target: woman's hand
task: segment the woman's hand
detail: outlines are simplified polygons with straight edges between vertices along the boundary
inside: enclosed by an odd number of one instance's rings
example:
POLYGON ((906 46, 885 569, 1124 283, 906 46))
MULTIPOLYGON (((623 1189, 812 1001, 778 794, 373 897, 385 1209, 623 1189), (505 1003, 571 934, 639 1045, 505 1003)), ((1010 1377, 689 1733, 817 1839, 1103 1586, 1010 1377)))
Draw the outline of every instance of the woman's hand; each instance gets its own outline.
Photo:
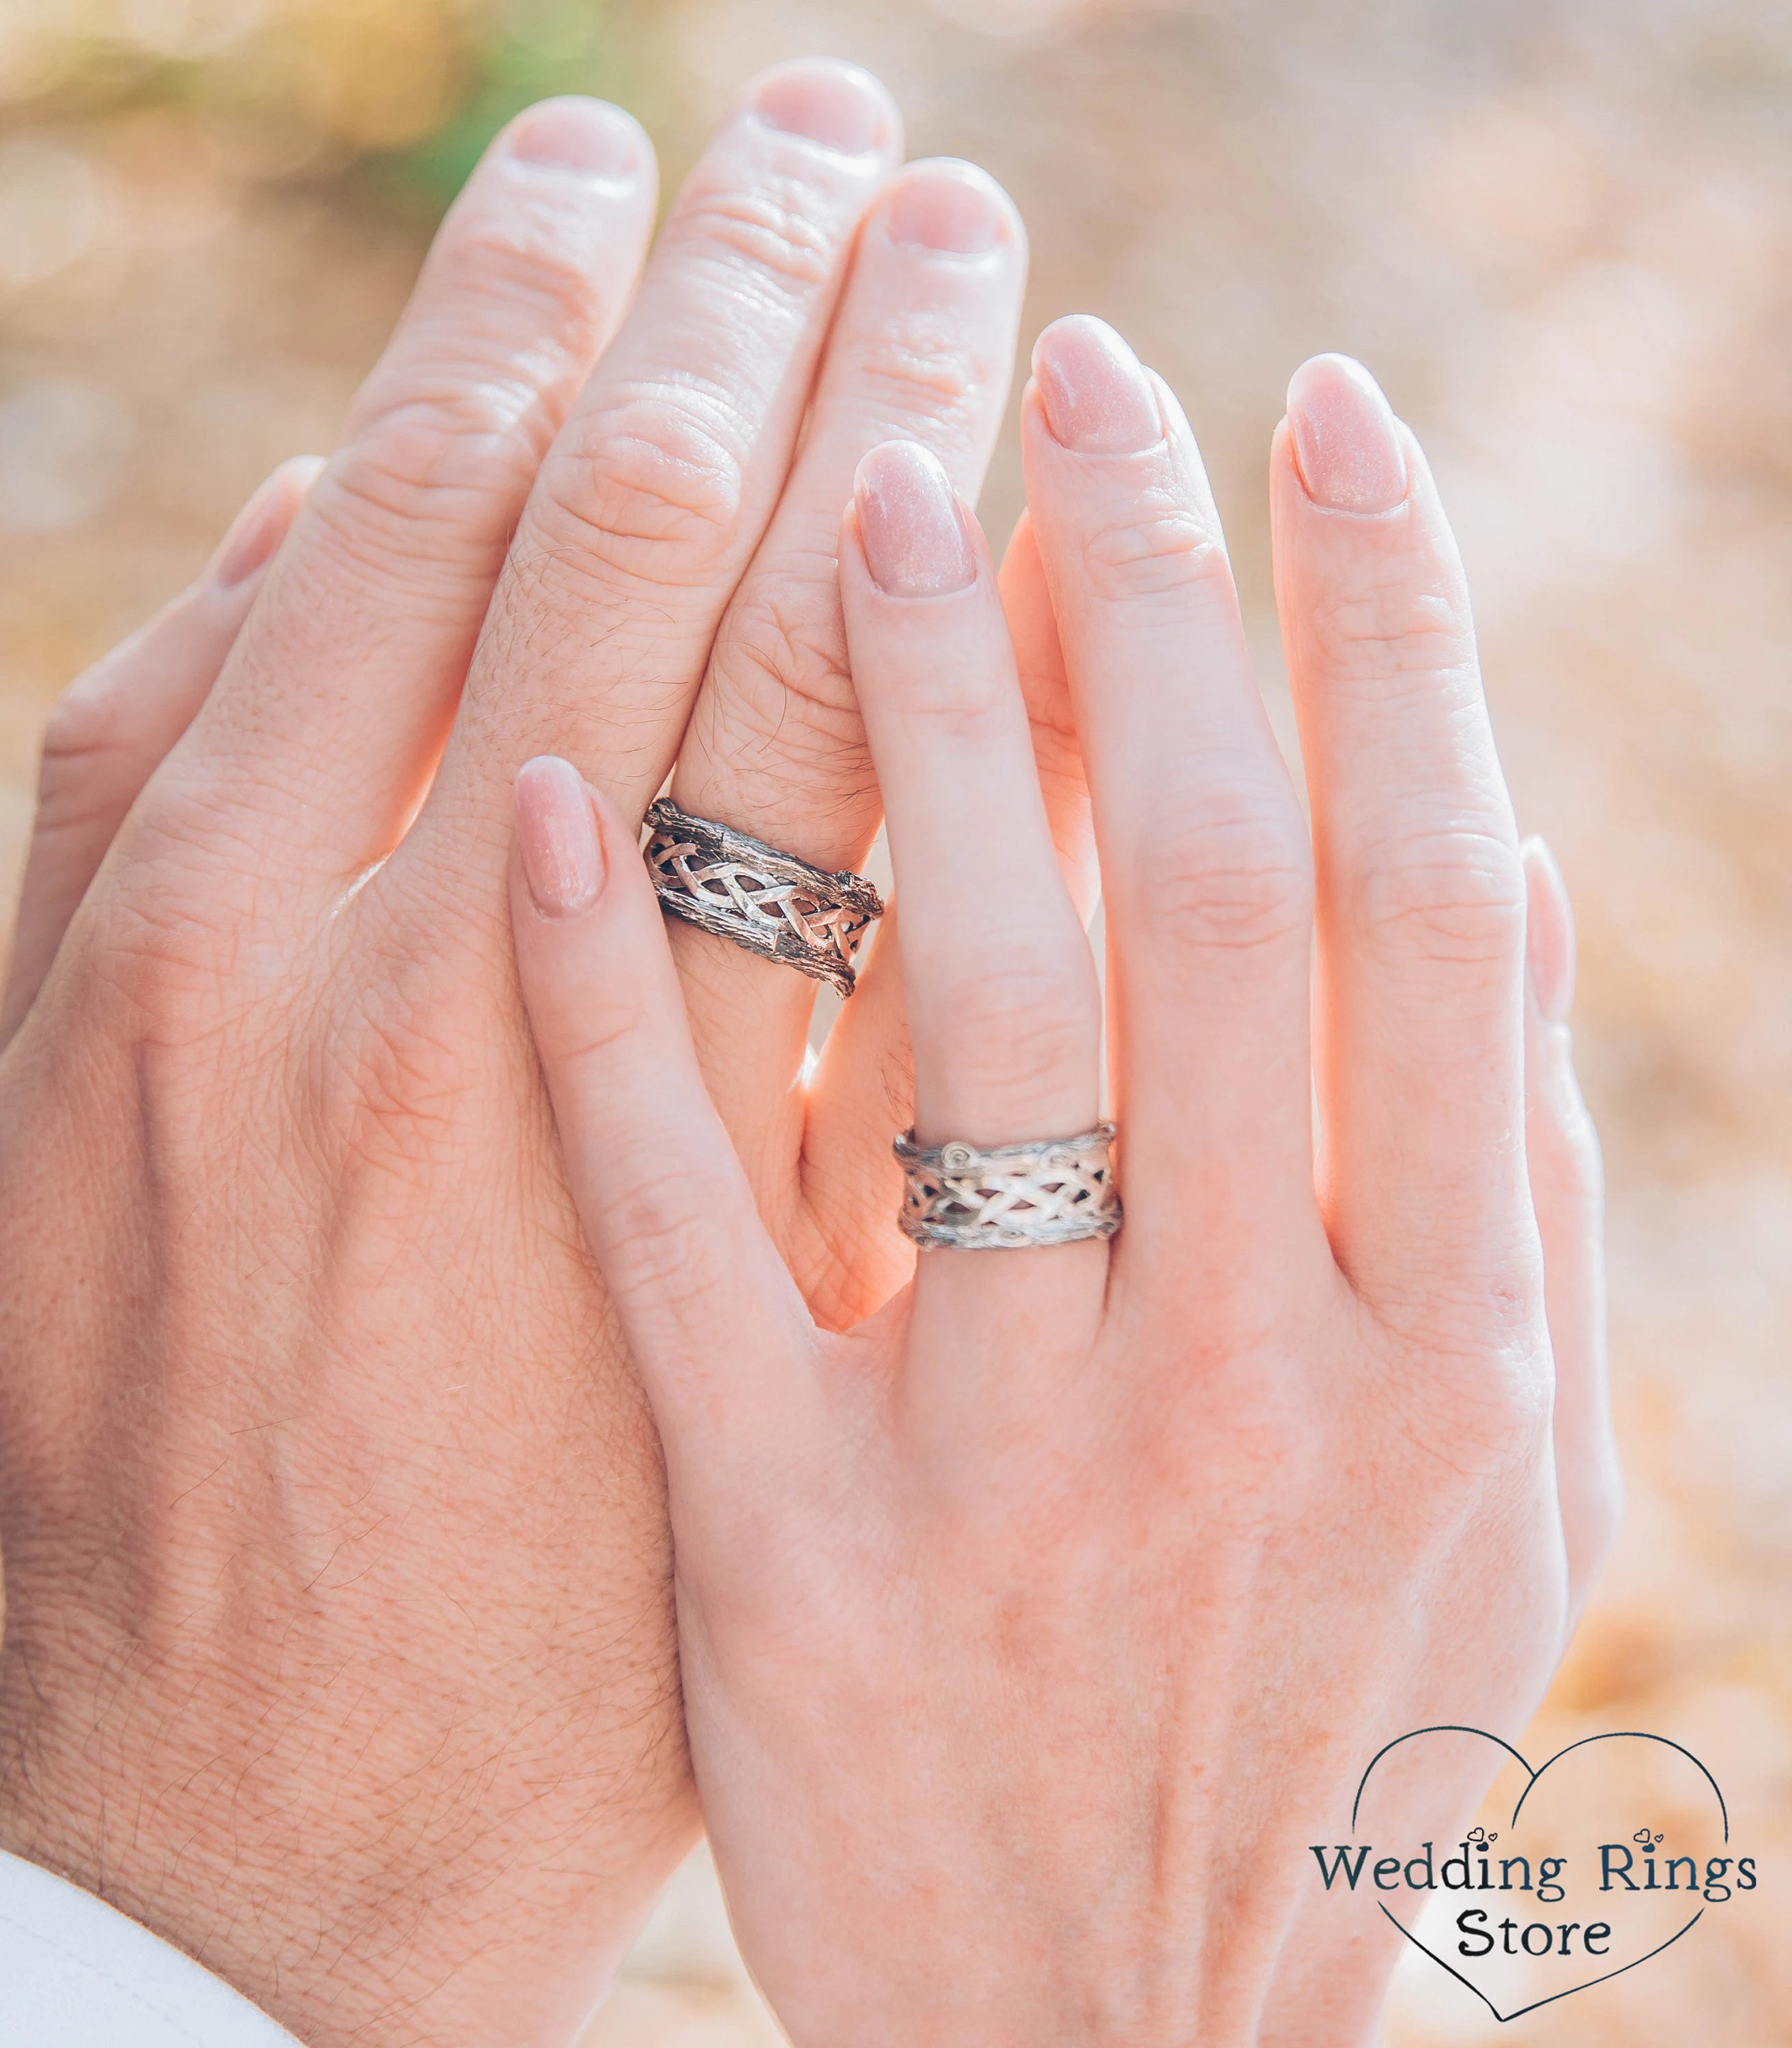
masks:
MULTIPOLYGON (((524 988, 580 1212, 647 1386, 668 1460, 684 1701, 706 1819, 745 1954, 797 2042, 1325 2040, 1363 2035, 1390 1957, 1317 1915, 1309 1843, 1344 1840, 1356 1779, 1382 1744, 1429 1720, 1518 1735, 1538 1701, 1616 1511, 1597 1340, 1597 1189, 1561 1042, 1568 938, 1549 875, 1534 862, 1547 987, 1532 998, 1550 1193, 1533 1200, 1526 1146, 1526 874, 1484 706, 1460 567, 1421 452, 1363 372, 1327 358, 1300 372, 1271 458, 1278 585, 1312 798, 1312 842, 1252 682, 1224 550, 1192 436, 1173 398, 1107 329, 1071 321, 1043 338, 1024 415, 1031 533, 1054 607, 1106 882, 1110 1065, 1126 1223, 1111 1244, 922 1255, 912 1286, 847 1336, 819 1331, 780 1259, 702 1081, 629 819, 553 760, 522 773, 513 912, 524 988), (1348 1983, 1321 1994, 1313 1955, 1342 1940, 1348 1983), (1552 1360, 1544 1274, 1572 1329, 1552 1360)), ((895 445, 864 463, 840 550, 852 669, 890 824, 921 1143, 1057 1138, 1096 1122, 1102 1019, 1094 966, 1053 842, 1074 840, 1075 792, 1057 762, 1047 816, 1024 703, 1051 696, 1038 632, 1023 694, 982 540, 935 462, 895 445)), ((1483 1790, 1484 1758, 1468 1751, 1398 1787, 1389 1824, 1445 1837, 1483 1790)))
MULTIPOLYGON (((66 1872, 198 1954, 318 2048, 352 2038, 535 2044, 569 2037, 696 1823, 679 1710, 661 1452, 572 1210, 516 984, 505 884, 516 767, 553 747, 636 818, 678 758, 679 799, 832 867, 861 859, 878 818, 847 675, 832 562, 840 509, 863 454, 894 432, 918 436, 974 491, 1006 400, 1025 264, 1024 236, 1005 196, 967 165, 898 163, 900 122, 882 89, 849 66, 807 63, 758 80, 692 173, 642 273, 656 185, 647 139, 615 109, 550 102, 500 139, 449 215, 398 332, 272 561, 231 596, 207 588, 72 696, 53 722, 0 1074, 0 1522, 9 1577, 0 1691, 0 1842, 66 1872)), ((681 943, 716 1082, 789 1255, 831 1304, 850 1295, 836 1250, 890 1199, 885 1134, 840 1117, 805 1128, 794 1091, 813 983, 697 933, 681 943), (828 1181, 829 1238, 811 1226, 805 1159, 828 1181)), ((854 1070, 867 1087, 906 1092, 899 1004, 862 996, 854 1070)))

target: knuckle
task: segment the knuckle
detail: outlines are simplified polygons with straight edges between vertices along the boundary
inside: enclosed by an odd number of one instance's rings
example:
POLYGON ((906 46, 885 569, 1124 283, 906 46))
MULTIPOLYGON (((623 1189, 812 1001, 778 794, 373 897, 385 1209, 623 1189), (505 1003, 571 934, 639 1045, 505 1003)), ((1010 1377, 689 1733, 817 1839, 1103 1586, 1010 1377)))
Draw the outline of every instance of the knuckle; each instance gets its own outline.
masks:
POLYGON ((949 425, 972 418, 1001 372, 996 362, 968 337, 961 314, 910 308, 894 315, 852 349, 846 367, 862 403, 883 435, 919 425, 949 425))
POLYGON ((746 481, 735 434, 720 402, 705 402, 694 392, 647 387, 617 394, 582 425, 576 437, 550 455, 541 472, 537 522, 541 548, 583 570, 660 583, 693 583, 705 577, 739 530, 746 481))
POLYGON ((445 378, 438 390, 413 389, 362 424, 314 502, 338 554, 378 572, 395 563, 411 570, 458 566, 458 549, 444 549, 464 538, 489 543, 501 538, 527 488, 541 450, 506 394, 479 381, 445 378))
POLYGON ((229 1006, 226 994, 239 974, 239 933, 233 923, 220 917, 196 914, 184 891, 142 886, 107 897, 97 905, 83 957, 92 986, 118 1003, 132 1036, 172 1047, 208 1033, 229 1006))
POLYGON ((795 178, 767 181, 751 188, 721 181, 688 190, 669 237, 700 273, 708 268, 723 273, 713 282, 761 307, 809 299, 828 288, 838 264, 840 246, 827 208, 816 207, 813 188, 795 178))
POLYGON ((819 726, 830 741, 843 742, 859 737, 858 714, 836 593, 831 580, 800 581, 784 575, 751 580, 732 607, 717 641, 716 666, 718 680, 751 728, 763 737, 783 736, 793 714, 806 726, 819 726))
POLYGON ((187 1013, 202 1018, 211 996, 229 987, 242 994, 281 985, 292 967, 290 959, 254 944, 254 934, 277 927, 290 913, 297 882, 290 869, 272 859, 260 825, 260 800, 273 793, 275 767, 243 763, 235 779, 222 783, 200 770, 173 774, 156 784, 126 824, 119 846, 123 853, 112 886, 96 894, 93 951, 103 973, 141 998, 140 1007, 179 1033, 187 1013))
POLYGON ((1295 817, 1281 818, 1260 810, 1189 821, 1169 834, 1134 881, 1142 917, 1151 927, 1173 935, 1177 944, 1241 952, 1297 939, 1304 944, 1311 929, 1313 882, 1304 838, 1295 817))
POLYGON ((1371 571, 1325 592, 1312 607, 1311 629, 1323 668, 1333 677, 1383 681, 1408 673, 1430 677, 1463 669, 1472 659, 1469 623, 1449 592, 1440 589, 1430 564, 1403 553, 1372 565, 1371 571))
POLYGON ((1395 1426, 1416 1454, 1420 1482, 1437 1497, 1449 1500, 1503 1483, 1514 1471, 1529 1468, 1549 1434, 1552 1412, 1547 1375, 1477 1350, 1454 1359, 1440 1354, 1431 1360, 1432 1383, 1411 1391, 1396 1413, 1395 1426))
POLYGON ((441 251, 443 262, 452 267, 456 296, 463 301, 454 311, 456 336, 484 325, 491 330, 513 376, 523 358, 510 358, 509 351, 524 344, 537 360, 543 343, 582 336, 599 326, 606 304, 603 271, 563 232, 558 212, 542 217, 513 207, 465 226, 441 251))
POLYGON ((443 529, 506 531, 546 451, 553 409, 541 400, 576 376, 586 336, 601 322, 603 281, 564 241, 522 216, 463 224, 438 254, 452 281, 444 304, 413 331, 402 355, 376 373, 332 479, 336 489, 318 500, 354 524, 356 546, 374 543, 418 563, 438 557, 443 529))
POLYGON ((1119 605, 1152 597, 1188 594, 1230 606, 1235 603, 1230 566, 1224 548, 1197 510, 1167 491, 1159 489, 1128 502, 1122 512, 1093 524, 1081 537, 1079 564, 1089 592, 1099 600, 1119 605))
POLYGON ((1391 1368, 1393 1402, 1403 1433, 1442 1485, 1491 1480, 1527 1464, 1550 1435, 1553 1418, 1553 1378, 1543 1306, 1541 1269, 1534 1249, 1515 1243, 1509 1258, 1493 1264, 1477 1283, 1443 1297, 1429 1290, 1407 1297, 1381 1296, 1369 1305, 1379 1326, 1393 1340, 1398 1363, 1391 1368))
POLYGON ((1356 903, 1356 926, 1374 956, 1383 961, 1410 960, 1503 973, 1521 956, 1524 936, 1526 890, 1515 837, 1503 830, 1464 827, 1419 833, 1370 851, 1356 903))

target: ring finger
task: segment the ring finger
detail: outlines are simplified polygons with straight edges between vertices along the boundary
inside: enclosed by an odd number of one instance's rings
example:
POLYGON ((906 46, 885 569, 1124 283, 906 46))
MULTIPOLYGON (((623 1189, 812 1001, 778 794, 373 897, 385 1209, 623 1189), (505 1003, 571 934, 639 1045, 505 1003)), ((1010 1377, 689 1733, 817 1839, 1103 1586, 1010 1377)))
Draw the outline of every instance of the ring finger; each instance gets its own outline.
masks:
MULTIPOLYGON (((1060 868, 1040 787, 1028 720, 995 579, 981 536, 935 458, 910 443, 875 450, 863 464, 840 543, 840 585, 852 665, 883 797, 902 910, 898 933, 915 1065, 917 1139, 929 1147, 958 1139, 979 1147, 1075 1135, 1094 1124, 1099 1106, 1100 999, 1092 955, 1060 868)), ((915 1346, 913 1356, 964 1361, 988 1354, 979 1335, 1021 1326, 1038 1330, 1042 1353, 1093 1333, 1107 1267, 1106 1247, 1095 1242, 971 1257, 946 1250, 921 1259, 913 1312, 951 1340, 915 1346)), ((1010 1404, 956 1371, 936 1387, 913 1388, 917 1405, 943 1425, 942 1443, 967 1443, 953 1417, 974 1418, 968 1441, 975 1447, 1010 1404)), ((1028 1403, 1038 1398, 1038 1377, 1010 1391, 1028 1403)))

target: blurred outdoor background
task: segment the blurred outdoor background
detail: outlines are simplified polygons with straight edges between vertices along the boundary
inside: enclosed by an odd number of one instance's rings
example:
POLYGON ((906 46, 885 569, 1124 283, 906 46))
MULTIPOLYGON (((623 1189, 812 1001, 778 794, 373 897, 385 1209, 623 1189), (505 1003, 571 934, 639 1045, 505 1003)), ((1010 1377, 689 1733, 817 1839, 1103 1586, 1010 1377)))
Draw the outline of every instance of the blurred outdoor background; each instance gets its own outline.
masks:
MULTIPOLYGON (((1792 12, 1764 0, 0 0, 0 888, 10 904, 25 834, 39 726, 60 687, 194 572, 242 498, 281 457, 324 450, 403 297, 435 219, 495 126, 533 96, 584 89, 626 101, 654 133, 671 184, 745 76, 784 55, 837 52, 877 68, 906 107, 913 151, 975 157, 1010 185, 1030 222, 1036 259, 1028 331, 1077 308, 1113 319, 1179 389, 1204 441, 1273 702, 1281 688, 1266 565, 1264 457, 1289 371, 1317 349, 1360 355, 1429 445, 1468 557, 1499 728, 1523 824, 1552 840, 1581 917, 1581 1062, 1608 1151, 1616 1385, 1631 1494, 1623 1547, 1530 1747, 1534 1762, 1579 1734, 1640 1727, 1685 1742, 1716 1772, 1764 1881, 1646 1969, 1521 2023, 1531 2041, 1627 2048, 1792 2044, 1792 12)), ((681 1875, 590 2037, 592 2048, 721 2048, 776 2038, 743 1980, 701 1863, 681 1875)), ((1491 2041, 1494 2023, 1460 1988, 1424 1963, 1402 1976, 1391 2048, 1491 2041)), ((984 502, 998 534, 1018 508, 1011 435, 984 502)))

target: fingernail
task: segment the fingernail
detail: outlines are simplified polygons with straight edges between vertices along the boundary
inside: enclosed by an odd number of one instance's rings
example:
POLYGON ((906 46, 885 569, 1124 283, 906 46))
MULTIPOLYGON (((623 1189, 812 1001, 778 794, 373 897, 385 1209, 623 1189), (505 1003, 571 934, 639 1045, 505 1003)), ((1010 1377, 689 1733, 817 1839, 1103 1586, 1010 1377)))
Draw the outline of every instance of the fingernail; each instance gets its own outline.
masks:
POLYGON ((213 555, 206 578, 219 592, 237 589, 266 566, 289 529, 307 488, 323 464, 321 458, 303 456, 281 464, 256 490, 236 517, 213 555))
POLYGON ((976 166, 952 160, 908 167, 891 192, 886 220, 886 231, 894 243, 929 252, 968 255, 985 254, 1011 231, 1012 208, 1000 186, 976 166))
POLYGON ((1050 429, 1060 444, 1072 451, 1100 454, 1130 454, 1154 445, 1163 437, 1163 425, 1156 394, 1132 349, 1110 325, 1092 316, 1073 316, 1057 321, 1041 335, 1034 351, 1032 368, 1050 429))
POLYGON ((631 179, 642 162, 640 132, 635 122, 623 110, 597 99, 568 95, 544 103, 525 112, 510 130, 506 145, 510 157, 531 165, 619 182, 631 179))
POLYGON ((1572 1008, 1576 981, 1576 940, 1571 900, 1561 871, 1545 840, 1533 836, 1524 842, 1521 851, 1526 882, 1526 973, 1538 1011, 1547 1022, 1565 1023, 1572 1008))
POLYGON ((589 793, 577 771, 564 759, 545 755, 526 762, 516 778, 517 830, 525 879, 537 910, 546 917, 561 918, 584 910, 595 899, 603 881, 603 860, 589 793))
POLYGON ((815 142, 840 153, 860 156, 876 149, 889 138, 892 126, 890 103, 883 88, 871 74, 854 65, 838 62, 804 60, 778 68, 762 79, 751 91, 751 103, 760 118, 775 129, 815 142))
POLYGON ((1313 357, 1297 370, 1289 387, 1287 407, 1298 470, 1309 498, 1325 508, 1365 514, 1387 512, 1404 500, 1410 486, 1406 461, 1393 413, 1377 383, 1359 363, 1341 355, 1313 357))
POLYGON ((874 449, 861 461, 855 481, 855 499, 861 536, 871 575, 885 593, 903 597, 946 594, 966 588, 976 580, 976 565, 955 494, 941 464, 931 452, 911 442, 893 441, 874 449))

